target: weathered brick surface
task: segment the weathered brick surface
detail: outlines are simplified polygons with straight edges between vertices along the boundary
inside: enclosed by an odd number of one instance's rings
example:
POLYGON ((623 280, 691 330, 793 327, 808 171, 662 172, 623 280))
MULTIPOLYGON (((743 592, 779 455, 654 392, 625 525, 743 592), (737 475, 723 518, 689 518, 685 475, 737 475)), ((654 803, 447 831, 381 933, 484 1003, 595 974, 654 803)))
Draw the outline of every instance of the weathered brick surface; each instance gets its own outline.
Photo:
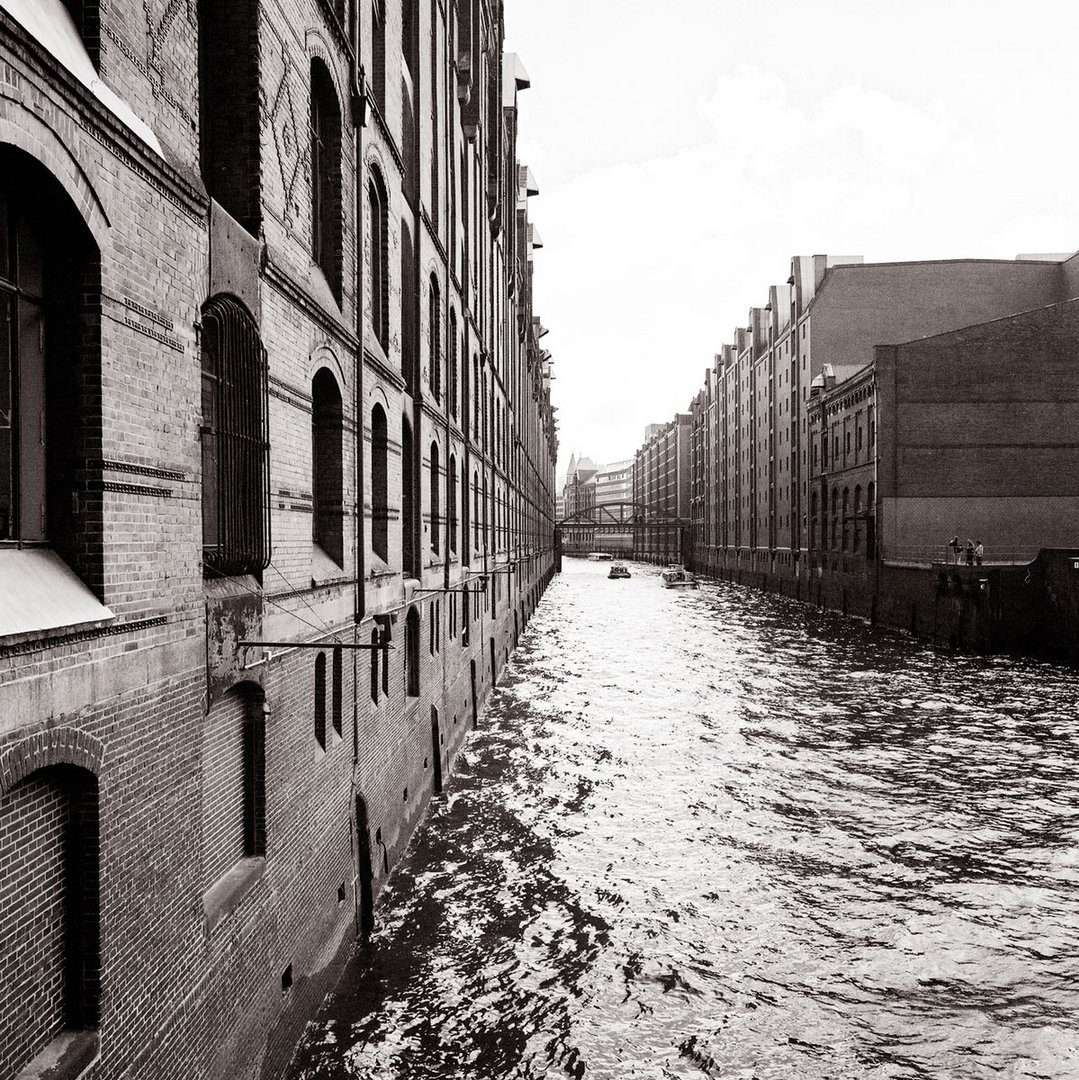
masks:
MULTIPOLYGON (((95 776, 100 842, 100 1080, 273 1074, 358 921, 360 844, 369 844, 376 897, 432 797, 437 753, 446 777, 488 693, 510 649, 551 576, 553 472, 557 446, 531 298, 532 253, 515 173, 496 160, 515 147, 516 111, 501 108, 501 74, 479 45, 480 2, 420 6, 412 90, 419 142, 402 129, 408 113, 400 80, 388 78, 384 112, 353 128, 348 32, 318 0, 229 6, 229 19, 258 8, 237 60, 237 117, 259 127, 257 144, 238 140, 234 169, 258 170, 248 189, 259 205, 211 208, 200 174, 197 5, 117 0, 103 9, 93 48, 102 78, 133 112, 145 139, 103 108, 4 12, 0 12, 0 139, 54 178, 56 206, 80 217, 88 240, 79 343, 80 417, 73 537, 62 555, 116 617, 105 627, 72 626, 0 640, 0 733, 1 865, 19 865, 18 901, 0 891, 4 994, 35 1006, 0 1029, 0 1073, 20 1068, 65 1022, 55 1005, 56 912, 63 904, 60 768, 95 776), (228 286, 252 313, 268 358, 272 564, 261 574, 220 582, 202 577, 200 314, 212 291, 228 286), (310 80, 313 60, 326 67, 340 113, 340 301, 311 257, 310 80), (325 371, 341 394, 341 560, 330 565, 313 546, 312 382, 325 371), (387 347, 372 334, 366 184, 377 167, 386 192, 387 347), (389 419, 389 552, 385 562, 371 552, 370 413, 377 401, 389 419), (265 851, 252 852, 245 828, 249 757, 242 726, 263 703, 264 753, 258 756, 265 851), (403 580, 404 486, 410 476, 416 493, 419 580, 403 580), (405 695, 403 636, 408 606, 420 616, 419 696, 405 695), (366 642, 385 625, 392 649, 379 657, 378 704, 371 699, 369 653, 342 650, 335 679, 335 643, 366 642), (462 114, 450 39, 471 42, 474 108, 462 114), (324 649, 328 677, 325 746, 315 736, 316 647, 324 649), (402 221, 413 234, 415 281, 402 281, 402 221), (458 472, 456 543, 449 543, 449 460, 458 472), (405 394, 406 343, 414 342, 419 377, 405 394), (411 463, 401 460, 406 418, 418 449, 411 463), (256 82, 243 79, 245 49, 257 49, 256 82), (457 395, 450 397, 451 324, 458 362, 457 395), (368 836, 357 835, 357 798, 367 806, 368 836), (402 319, 406 283, 416 295, 411 323, 402 319), (238 646, 241 638, 285 643, 264 648, 238 646)), ((400 71, 400 3, 386 3, 386 72, 400 71)), ((361 4, 360 62, 373 73, 371 4, 361 4)), ((487 4, 488 36, 500 41, 500 15, 487 4)))

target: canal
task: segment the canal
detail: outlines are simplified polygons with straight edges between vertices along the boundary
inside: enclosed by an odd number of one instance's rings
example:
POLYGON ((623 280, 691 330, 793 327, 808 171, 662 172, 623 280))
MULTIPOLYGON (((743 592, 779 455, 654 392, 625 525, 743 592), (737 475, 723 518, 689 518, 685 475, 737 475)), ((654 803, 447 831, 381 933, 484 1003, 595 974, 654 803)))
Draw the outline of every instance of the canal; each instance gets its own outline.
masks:
POLYGON ((446 788, 384 895, 375 936, 355 956, 296 1053, 291 1080, 336 1078, 671 1077, 770 1080, 1075 1078, 1079 1069, 1079 681, 1071 671, 1021 660, 943 657, 914 641, 731 585, 678 593, 660 588, 657 568, 634 565, 631 581, 607 581, 605 565, 569 560, 549 589, 446 788))

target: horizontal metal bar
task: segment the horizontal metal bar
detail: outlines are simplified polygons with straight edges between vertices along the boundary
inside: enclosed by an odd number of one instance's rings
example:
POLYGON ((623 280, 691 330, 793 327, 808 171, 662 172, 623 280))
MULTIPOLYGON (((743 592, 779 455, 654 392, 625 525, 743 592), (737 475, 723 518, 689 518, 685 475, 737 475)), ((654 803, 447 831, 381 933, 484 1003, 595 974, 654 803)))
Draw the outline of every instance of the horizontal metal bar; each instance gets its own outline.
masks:
POLYGON ((256 641, 240 640, 237 645, 245 647, 291 648, 328 649, 337 648, 357 650, 393 649, 393 645, 373 645, 369 643, 356 643, 334 642, 327 644, 321 644, 308 642, 256 641))

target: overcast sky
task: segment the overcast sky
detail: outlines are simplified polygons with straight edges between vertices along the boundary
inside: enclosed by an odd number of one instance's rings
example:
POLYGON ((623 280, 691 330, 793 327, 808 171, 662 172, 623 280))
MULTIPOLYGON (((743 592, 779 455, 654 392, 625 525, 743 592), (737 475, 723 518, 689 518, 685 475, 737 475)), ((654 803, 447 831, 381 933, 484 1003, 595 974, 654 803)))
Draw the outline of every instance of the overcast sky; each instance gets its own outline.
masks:
POLYGON ((520 155, 539 181, 530 211, 546 245, 536 256, 536 301, 553 355, 560 435, 559 477, 574 451, 604 462, 633 456, 649 422, 664 422, 687 407, 713 357, 753 306, 766 304, 768 285, 786 280, 792 254, 862 254, 867 261, 972 257, 1011 258, 1020 253, 1073 251, 1079 246, 1079 9, 1074 0, 774 0, 506 0, 507 50, 519 53, 533 83, 521 96, 520 155))

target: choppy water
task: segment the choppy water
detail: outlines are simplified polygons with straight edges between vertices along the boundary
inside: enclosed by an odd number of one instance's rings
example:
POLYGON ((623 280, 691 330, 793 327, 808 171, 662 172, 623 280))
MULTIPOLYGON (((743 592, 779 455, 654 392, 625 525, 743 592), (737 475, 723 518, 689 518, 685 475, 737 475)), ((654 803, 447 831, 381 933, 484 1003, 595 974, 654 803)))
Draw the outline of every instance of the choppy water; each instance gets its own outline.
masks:
POLYGON ((914 642, 728 585, 685 594, 661 589, 655 568, 635 567, 630 581, 607 581, 605 565, 569 561, 552 584, 449 784, 392 883, 371 945, 355 959, 294 1060, 294 1078, 666 1077, 806 1080, 1079 1077, 1079 678, 1069 670, 1025 662, 942 657, 914 642))

